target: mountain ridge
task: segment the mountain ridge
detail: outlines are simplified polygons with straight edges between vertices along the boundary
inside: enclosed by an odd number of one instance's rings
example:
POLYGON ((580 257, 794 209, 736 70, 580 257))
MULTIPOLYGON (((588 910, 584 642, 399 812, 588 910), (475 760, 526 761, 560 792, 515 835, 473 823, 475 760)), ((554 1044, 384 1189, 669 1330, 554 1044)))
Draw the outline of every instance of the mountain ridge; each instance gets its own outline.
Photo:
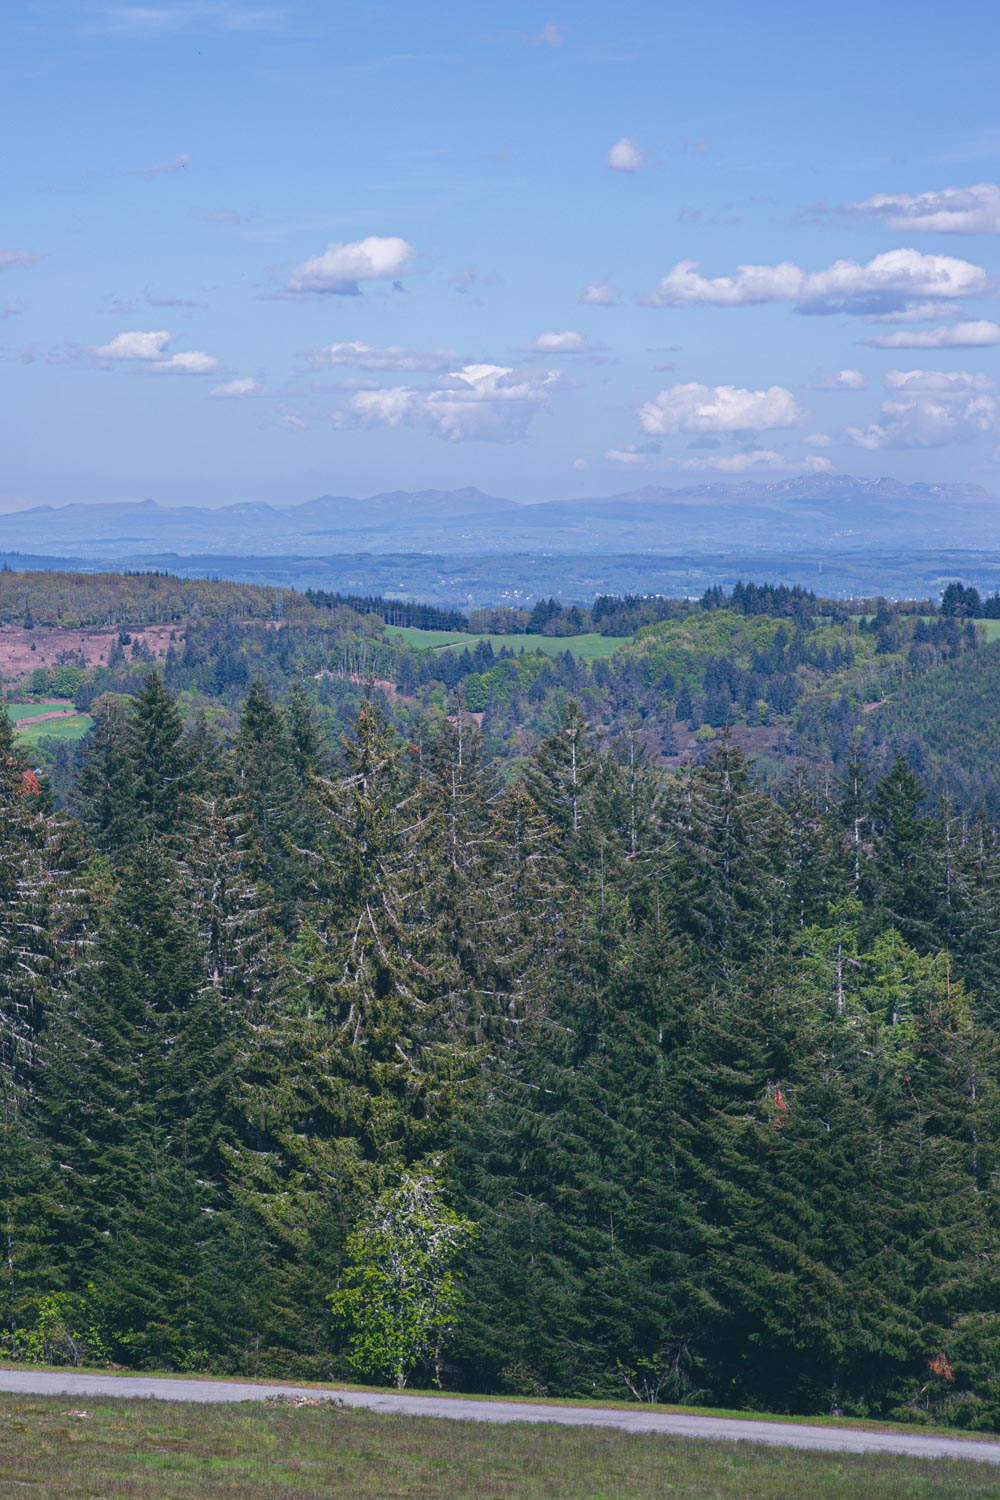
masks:
POLYGON ((806 475, 671 487, 650 484, 604 496, 521 503, 474 488, 383 491, 363 499, 330 492, 287 507, 249 499, 224 506, 165 506, 149 498, 135 502, 72 502, 62 507, 35 507, 0 515, 0 550, 30 552, 38 548, 44 517, 44 550, 99 560, 128 555, 137 559, 166 552, 242 556, 253 554, 431 553, 458 556, 468 552, 506 554, 536 547, 548 551, 594 552, 722 550, 745 553, 764 548, 806 548, 950 545, 996 547, 1000 541, 1000 503, 979 485, 941 483, 905 483, 889 478, 861 479, 848 475, 806 475))

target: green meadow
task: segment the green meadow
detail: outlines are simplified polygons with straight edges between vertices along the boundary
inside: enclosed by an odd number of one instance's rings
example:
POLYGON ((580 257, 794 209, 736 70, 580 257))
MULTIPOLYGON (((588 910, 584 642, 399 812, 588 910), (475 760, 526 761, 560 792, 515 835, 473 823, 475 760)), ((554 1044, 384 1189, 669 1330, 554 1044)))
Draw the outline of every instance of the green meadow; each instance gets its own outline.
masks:
POLYGON ((659 1500, 666 1495, 698 1500, 786 1500, 793 1495, 815 1500, 984 1500, 997 1494, 997 1470, 989 1464, 867 1456, 527 1423, 510 1425, 382 1415, 327 1403, 299 1407, 293 1401, 221 1404, 0 1395, 0 1494, 52 1496, 73 1500, 127 1495, 135 1500, 208 1500, 237 1496, 244 1500, 404 1500, 659 1500))
POLYGON ((405 627, 385 626, 386 637, 402 641, 418 650, 474 649, 479 640, 488 642, 497 654, 504 647, 519 651, 557 656, 569 651, 577 659, 589 661, 608 656, 625 643, 628 638, 604 636, 594 632, 573 636, 548 637, 537 635, 472 634, 405 627))
POLYGON ((74 708, 71 700, 37 700, 31 703, 25 702, 9 703, 5 705, 9 717, 14 724, 18 739, 25 744, 35 744, 41 737, 72 740, 80 739, 88 732, 94 722, 91 716, 79 712, 63 718, 46 719, 38 723, 30 723, 22 725, 22 721, 44 714, 63 711, 74 708))

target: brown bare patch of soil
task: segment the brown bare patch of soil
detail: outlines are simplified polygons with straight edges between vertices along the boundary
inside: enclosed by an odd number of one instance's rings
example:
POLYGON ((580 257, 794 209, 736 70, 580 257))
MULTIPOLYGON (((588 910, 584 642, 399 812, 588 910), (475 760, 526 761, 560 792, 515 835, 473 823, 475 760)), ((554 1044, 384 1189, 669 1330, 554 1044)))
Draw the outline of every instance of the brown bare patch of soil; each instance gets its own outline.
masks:
MULTIPOLYGON (((82 661, 89 668, 106 662, 119 634, 118 628, 98 629, 67 629, 56 627, 37 627, 27 631, 21 626, 7 624, 0 627, 0 674, 7 677, 16 677, 40 666, 55 666, 66 653, 82 661)), ((156 659, 165 658, 172 632, 178 641, 183 639, 183 626, 178 624, 149 625, 127 630, 133 642, 142 641, 156 659)), ((128 646, 123 649, 129 654, 132 648, 128 646)))

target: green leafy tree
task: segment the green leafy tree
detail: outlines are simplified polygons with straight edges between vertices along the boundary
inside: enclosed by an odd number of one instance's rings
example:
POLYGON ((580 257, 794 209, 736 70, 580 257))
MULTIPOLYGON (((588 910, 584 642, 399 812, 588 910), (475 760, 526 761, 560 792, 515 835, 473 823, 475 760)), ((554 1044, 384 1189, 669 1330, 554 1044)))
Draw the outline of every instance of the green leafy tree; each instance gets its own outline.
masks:
POLYGON ((334 1312, 350 1331, 348 1362, 363 1377, 390 1381, 401 1389, 414 1369, 422 1365, 431 1367, 435 1383, 440 1387, 443 1355, 453 1331, 459 1307, 459 1283, 453 1264, 475 1230, 473 1224, 447 1207, 433 1169, 407 1171, 397 1186, 384 1193, 348 1239, 345 1284, 327 1297, 334 1312))

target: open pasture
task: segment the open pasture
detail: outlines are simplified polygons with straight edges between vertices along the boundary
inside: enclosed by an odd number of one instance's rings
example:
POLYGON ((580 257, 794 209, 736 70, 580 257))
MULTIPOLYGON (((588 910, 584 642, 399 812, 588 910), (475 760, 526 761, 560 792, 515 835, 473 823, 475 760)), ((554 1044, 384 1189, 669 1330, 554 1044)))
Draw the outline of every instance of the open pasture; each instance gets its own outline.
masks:
POLYGON ((579 660, 589 661, 608 656, 625 643, 628 638, 603 636, 594 632, 573 636, 548 637, 537 635, 470 634, 457 632, 426 630, 409 627, 385 626, 386 637, 402 641, 418 650, 474 650, 477 642, 488 641, 496 654, 505 647, 516 652, 541 653, 551 656, 558 656, 568 651, 579 660))

